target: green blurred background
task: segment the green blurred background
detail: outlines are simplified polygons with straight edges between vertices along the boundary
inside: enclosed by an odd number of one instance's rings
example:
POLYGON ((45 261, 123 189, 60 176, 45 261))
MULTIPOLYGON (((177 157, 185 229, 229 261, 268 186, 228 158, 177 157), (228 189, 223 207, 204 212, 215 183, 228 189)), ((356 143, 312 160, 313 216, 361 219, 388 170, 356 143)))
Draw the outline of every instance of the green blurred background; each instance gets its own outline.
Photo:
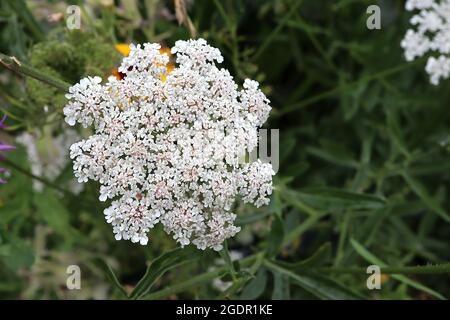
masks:
POLYGON ((146 0, 84 1, 44 1, 2 0, 0 4, 0 52, 13 56, 47 74, 72 83, 87 75, 109 76, 120 63, 121 55, 115 48, 116 44, 156 42, 170 48, 178 38, 202 37, 223 52, 224 63, 240 85, 246 77, 258 80, 272 103, 273 110, 266 127, 280 130, 280 168, 274 180, 275 189, 270 206, 258 208, 237 203, 236 210, 242 231, 228 243, 229 250, 220 255, 213 251, 202 252, 190 247, 175 252, 183 264, 171 263, 166 253, 177 247, 175 243, 159 226, 151 232, 149 245, 141 246, 125 241, 115 241, 110 225, 105 222, 96 183, 87 183, 82 190, 74 188, 71 164, 63 149, 74 135, 82 136, 90 132, 79 129, 69 134, 63 120, 64 93, 30 78, 15 75, 4 68, 0 70, 0 114, 7 114, 9 128, 0 132, 0 141, 18 146, 1 165, 10 169, 9 183, 0 186, 0 299, 121 299, 132 290, 152 262, 169 263, 139 297, 167 299, 263 298, 268 299, 338 299, 357 298, 380 299, 434 299, 450 297, 449 261, 450 219, 449 185, 450 171, 450 80, 432 87, 424 70, 425 59, 406 64, 400 44, 411 16, 401 0, 278 0, 202 0, 170 1, 146 0), (368 290, 366 267, 371 264, 394 267, 429 266, 401 275, 383 274, 381 290, 368 290), (75 4, 81 7, 81 30, 70 31, 66 28, 67 6, 75 4), (381 30, 368 30, 366 9, 372 3, 381 7, 381 30), (68 290, 66 268, 77 264, 81 270, 81 290, 68 290), (36 155, 32 160, 22 140, 31 139, 36 155), (41 166, 40 174, 32 173, 37 158, 41 166), (51 173, 56 158, 61 160, 56 173, 51 173), (162 260, 154 260, 166 252, 162 260))

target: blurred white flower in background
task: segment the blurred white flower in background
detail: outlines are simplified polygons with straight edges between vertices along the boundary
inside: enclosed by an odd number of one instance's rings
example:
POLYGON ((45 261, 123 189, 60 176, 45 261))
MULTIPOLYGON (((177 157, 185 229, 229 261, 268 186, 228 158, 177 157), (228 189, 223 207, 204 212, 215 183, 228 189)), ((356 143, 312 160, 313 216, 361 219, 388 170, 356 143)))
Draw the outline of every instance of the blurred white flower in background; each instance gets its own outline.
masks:
MULTIPOLYGON (((55 180, 67 166, 69 161, 69 147, 75 142, 81 138, 76 131, 70 128, 66 128, 62 133, 54 136, 49 131, 32 133, 26 132, 21 133, 15 140, 24 146, 26 151, 32 174, 36 176, 43 177, 51 181, 55 180)), ((76 194, 80 193, 83 189, 84 185, 80 183, 77 180, 73 179, 66 184, 69 190, 76 194)), ((33 190, 40 192, 45 188, 43 182, 33 179, 33 190)))
POLYGON ((176 55, 177 68, 169 68, 169 55, 160 51, 160 45, 147 43, 142 46, 132 46, 128 57, 124 58, 118 72, 124 74, 122 81, 111 76, 103 86, 99 77, 86 77, 71 88, 66 96, 70 100, 64 110, 67 124, 73 125, 77 122, 85 127, 94 125, 95 135, 72 145, 70 155, 74 162, 74 173, 80 182, 95 180, 101 183, 99 200, 113 199, 111 206, 104 211, 107 222, 111 223, 116 240, 125 239, 145 245, 148 241, 147 232, 160 222, 168 233, 182 246, 192 243, 200 249, 211 248, 220 251, 224 240, 235 235, 241 229, 234 225, 235 215, 231 209, 237 197, 259 206, 268 204, 272 188, 272 178, 274 174, 271 164, 258 160, 252 163, 244 163, 241 158, 257 146, 258 128, 267 120, 270 110, 269 101, 259 88, 257 82, 247 79, 240 90, 227 70, 217 68, 214 61, 223 62, 220 51, 208 45, 204 39, 177 42, 170 52, 176 55))
POLYGON ((430 77, 430 82, 437 86, 442 79, 447 79, 450 75, 450 0, 407 0, 405 6, 407 10, 420 10, 418 14, 415 14, 409 21, 414 28, 407 30, 406 34, 400 45, 404 49, 406 61, 411 61, 428 53, 433 54, 429 58, 425 69, 430 77))

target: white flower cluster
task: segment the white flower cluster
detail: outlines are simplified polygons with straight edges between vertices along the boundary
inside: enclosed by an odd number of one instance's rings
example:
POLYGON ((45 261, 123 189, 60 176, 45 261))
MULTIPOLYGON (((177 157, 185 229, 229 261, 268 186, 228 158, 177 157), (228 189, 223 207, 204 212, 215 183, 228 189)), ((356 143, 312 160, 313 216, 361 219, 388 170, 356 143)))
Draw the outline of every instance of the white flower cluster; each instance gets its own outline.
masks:
POLYGON ((70 155, 74 162, 74 173, 80 182, 95 180, 100 183, 100 200, 113 199, 111 206, 104 211, 107 222, 112 224, 116 240, 126 239, 146 245, 148 241, 147 232, 159 222, 183 246, 193 242, 199 249, 212 248, 220 251, 224 240, 235 235, 241 228, 234 226, 235 215, 230 211, 237 196, 257 206, 268 204, 272 188, 272 178, 274 174, 271 164, 258 161, 247 163, 241 161, 242 150, 249 152, 257 146, 258 128, 266 121, 271 108, 268 99, 258 88, 258 82, 246 79, 240 91, 227 70, 217 68, 214 61, 223 62, 220 51, 208 45, 204 39, 177 42, 170 52, 176 55, 177 67, 169 73, 166 68, 170 56, 159 51, 160 44, 131 45, 130 55, 124 59, 118 71, 125 75, 121 81, 111 76, 103 86, 99 77, 85 78, 71 88, 66 96, 69 100, 64 112, 68 124, 73 125, 77 122, 85 127, 94 125, 95 135, 72 145, 70 155))
POLYGON ((426 71, 430 76, 430 82, 435 85, 438 85, 441 79, 447 79, 450 75, 450 0, 407 0, 405 5, 407 10, 421 10, 410 19, 410 23, 415 26, 415 29, 409 29, 401 43, 401 45, 404 50, 406 60, 411 61, 418 57, 420 57, 430 51, 436 55, 429 57, 426 67, 426 71))
MULTIPOLYGON (((80 138, 77 132, 70 128, 66 128, 61 134, 54 136, 47 132, 37 132, 33 133, 25 132, 19 135, 15 140, 24 146, 27 153, 28 160, 31 168, 31 172, 35 175, 44 177, 53 182, 62 172, 68 164, 68 151, 70 146, 80 138), (40 148, 39 145, 44 145, 46 148, 40 148)), ((68 182, 67 188, 76 194, 80 193, 83 189, 83 184, 78 183, 74 178, 68 182)), ((33 189, 41 193, 45 187, 41 181, 33 180, 33 189)))

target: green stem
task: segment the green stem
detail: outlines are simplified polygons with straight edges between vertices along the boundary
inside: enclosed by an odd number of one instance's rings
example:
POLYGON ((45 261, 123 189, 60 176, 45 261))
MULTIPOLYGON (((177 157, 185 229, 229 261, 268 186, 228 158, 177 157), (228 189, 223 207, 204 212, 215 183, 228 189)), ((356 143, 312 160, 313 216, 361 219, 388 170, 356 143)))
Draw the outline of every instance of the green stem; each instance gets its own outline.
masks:
POLYGON ((49 187, 66 194, 72 195, 73 194, 69 191, 60 187, 57 185, 45 179, 40 177, 33 174, 27 170, 17 165, 11 161, 7 159, 2 159, 2 163, 3 163, 14 169, 19 172, 27 176, 40 182, 49 187))
POLYGON ((303 0, 295 0, 294 3, 290 9, 289 7, 289 11, 283 18, 274 30, 268 35, 263 43, 255 54, 253 58, 255 60, 256 60, 264 53, 268 46, 274 39, 276 35, 280 32, 285 25, 296 12, 296 11, 301 4, 303 0))
POLYGON ((234 265, 229 252, 228 245, 227 241, 225 240, 223 244, 223 248, 220 252, 220 255, 224 261, 226 266, 228 266, 230 274, 231 274, 233 281, 233 282, 237 280, 236 271, 234 267, 234 265))
MULTIPOLYGON (((323 60, 325 61, 329 68, 333 70, 336 74, 340 74, 340 71, 326 52, 326 51, 322 46, 316 36, 314 32, 312 32, 310 28, 302 28, 302 29, 307 35, 313 45, 322 57, 323 60)), ((296 16, 298 22, 299 21, 301 25, 306 25, 305 21, 303 21, 302 17, 298 14, 296 12, 296 16)))
POLYGON ((17 73, 32 77, 33 78, 55 87, 67 93, 71 84, 43 73, 36 69, 32 67, 20 62, 17 58, 8 56, 4 54, 0 53, 0 64, 6 68, 17 73))
POLYGON ((339 237, 336 256, 334 265, 336 266, 339 265, 343 257, 344 253, 345 244, 346 244, 348 230, 351 218, 352 211, 348 210, 344 213, 343 218, 343 220, 341 224, 341 231, 339 237))
MULTIPOLYGON (((145 299, 161 299, 173 294, 176 294, 200 285, 203 283, 208 282, 219 276, 228 270, 229 266, 224 266, 211 272, 210 272, 199 275, 181 283, 166 288, 150 294, 145 297, 145 299)), ((450 273, 450 264, 444 264, 440 265, 416 266, 394 267, 387 267, 381 268, 381 272, 387 274, 446 274, 450 273)), ((286 237, 283 246, 288 245, 292 240, 296 238, 307 230, 325 215, 321 214, 309 217, 305 222, 290 232, 286 237)), ((333 267, 325 267, 321 268, 314 268, 315 272, 331 273, 354 274, 367 274, 366 268, 362 267, 339 268, 333 267)), ((244 267, 248 266, 262 258, 264 252, 260 252, 247 257, 240 261, 240 265, 244 267)), ((274 266, 278 267, 278 266, 266 260, 264 260, 263 264, 273 269, 274 266)), ((310 271, 312 269, 304 268, 305 271, 310 271)), ((302 270, 301 268, 297 270, 302 270)))
POLYGON ((354 87, 362 83, 371 81, 379 78, 383 78, 397 73, 409 68, 414 65, 415 65, 424 61, 426 57, 423 57, 413 62, 409 62, 383 71, 366 76, 356 81, 339 86, 299 102, 295 104, 290 105, 274 113, 274 117, 279 117, 284 115, 304 108, 305 107, 322 100, 335 95, 343 91, 354 87))
MULTIPOLYGON (((157 300, 186 290, 200 285, 205 282, 209 282, 215 278, 219 277, 222 274, 228 270, 228 266, 224 266, 215 270, 199 275, 181 283, 173 285, 159 291, 150 294, 144 297, 146 299, 157 300)), ((240 261, 240 264, 243 268, 250 265, 259 258, 259 256, 263 254, 261 251, 260 253, 254 254, 245 258, 240 261)))
POLYGON ((319 213, 321 214, 314 215, 309 217, 301 224, 288 233, 285 237, 283 243, 283 247, 287 246, 290 243, 301 235, 306 231, 309 229, 319 221, 325 214, 319 213))
POLYGON ((232 57, 232 62, 235 69, 238 74, 241 72, 239 65, 240 58, 239 55, 239 45, 237 37, 237 25, 230 19, 230 15, 225 12, 225 10, 219 0, 214 0, 214 3, 218 10, 222 18, 225 22, 230 33, 231 42, 230 47, 231 45, 232 57))
MULTIPOLYGON (((331 273, 354 274, 359 274, 367 276, 366 268, 359 267, 353 268, 299 268, 295 270, 295 272, 285 268, 269 260, 265 260, 264 265, 271 270, 281 273, 292 278, 296 278, 301 271, 309 272, 313 271, 319 273, 331 273)), ((385 267, 380 269, 380 272, 384 274, 398 275, 401 274, 450 274, 450 264, 443 264, 445 265, 423 266, 416 266, 394 267, 385 267)))
MULTIPOLYGON (((205 282, 208 282, 218 277, 229 269, 229 266, 225 265, 225 266, 210 272, 199 275, 181 283, 174 285, 150 294, 145 297, 145 299, 161 299, 170 295, 175 294, 200 285, 205 282)), ((313 225, 322 217, 325 215, 321 214, 318 214, 308 218, 304 223, 290 232, 286 237, 283 243, 283 247, 288 245, 293 240, 301 235, 313 225)), ((241 267, 246 267, 257 261, 259 266, 262 262, 264 252, 262 251, 247 257, 239 261, 241 267)))
MULTIPOLYGON (((414 266, 392 267, 380 267, 380 272, 384 274, 450 274, 450 263, 445 264, 437 265, 414 266)), ((364 267, 323 267, 321 268, 314 268, 314 272, 323 273, 329 273, 352 274, 367 274, 367 269, 364 267)), ((299 268, 295 271, 311 271, 311 268, 299 268)))
POLYGON ((21 20, 26 26, 31 33, 32 33, 36 40, 41 41, 45 39, 45 34, 40 24, 36 20, 33 15, 30 11, 25 1, 23 0, 8 0, 8 3, 20 18, 21 20))
POLYGON ((231 34, 233 35, 235 33, 235 29, 234 25, 230 19, 229 18, 219 0, 214 0, 214 3, 218 10, 222 18, 225 22, 230 33, 231 34))

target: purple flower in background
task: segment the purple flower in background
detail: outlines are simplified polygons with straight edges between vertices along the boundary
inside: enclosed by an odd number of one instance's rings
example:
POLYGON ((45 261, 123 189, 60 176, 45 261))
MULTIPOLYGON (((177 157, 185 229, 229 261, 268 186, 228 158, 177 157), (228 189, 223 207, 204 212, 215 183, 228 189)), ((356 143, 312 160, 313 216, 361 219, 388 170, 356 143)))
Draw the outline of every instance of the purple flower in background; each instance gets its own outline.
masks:
POLYGON ((6 128, 6 125, 4 125, 4 121, 6 120, 6 114, 1 121, 0 119, 0 128, 6 128))
MULTIPOLYGON (((4 159, 4 158, 1 154, 1 152, 11 151, 11 150, 15 149, 15 147, 10 145, 4 144, 0 141, 0 160, 4 159)), ((4 180, 1 178, 1 174, 2 174, 8 171, 4 168, 0 167, 0 185, 6 183, 6 180, 4 180)), ((6 126, 4 123, 5 119, 6 121, 6 116, 4 116, 0 121, 0 129, 2 128, 6 128, 6 126)))

